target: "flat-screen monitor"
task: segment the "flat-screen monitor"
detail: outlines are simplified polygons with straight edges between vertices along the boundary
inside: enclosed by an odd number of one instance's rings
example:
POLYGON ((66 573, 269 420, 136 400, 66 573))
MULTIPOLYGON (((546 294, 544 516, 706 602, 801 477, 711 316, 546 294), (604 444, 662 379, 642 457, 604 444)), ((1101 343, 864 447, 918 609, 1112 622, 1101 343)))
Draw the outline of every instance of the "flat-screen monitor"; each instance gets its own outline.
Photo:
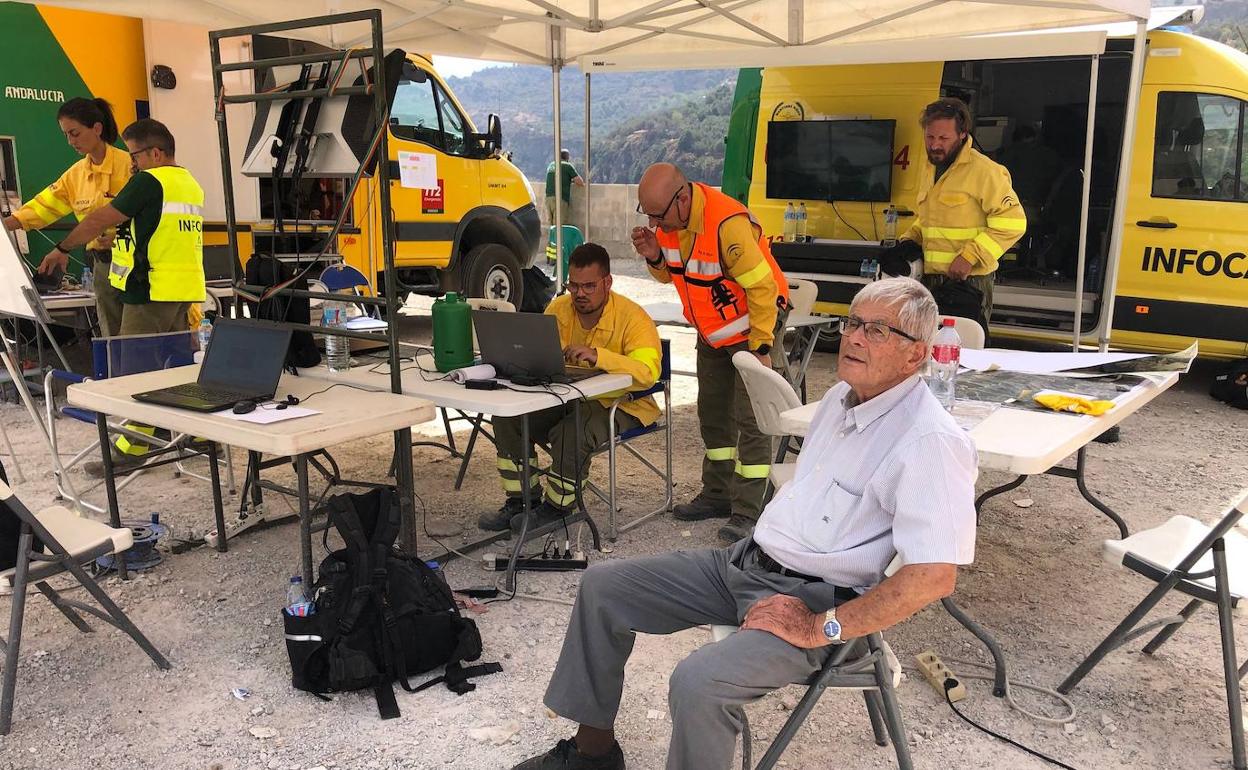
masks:
POLYGON ((766 153, 767 173, 767 198, 775 199, 834 201, 889 202, 890 193, 895 120, 824 120, 820 121, 775 121, 769 123, 766 153))

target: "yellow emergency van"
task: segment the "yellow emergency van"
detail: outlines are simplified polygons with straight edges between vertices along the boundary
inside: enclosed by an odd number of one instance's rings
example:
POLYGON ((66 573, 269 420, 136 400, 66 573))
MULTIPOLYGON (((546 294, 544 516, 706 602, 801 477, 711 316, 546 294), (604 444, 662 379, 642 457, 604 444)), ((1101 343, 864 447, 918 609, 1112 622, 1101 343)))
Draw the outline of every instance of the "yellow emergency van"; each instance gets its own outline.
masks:
MULTIPOLYGON (((747 203, 773 238, 781 239, 787 204, 806 205, 808 235, 832 248, 885 240, 889 207, 898 212, 897 234, 909 226, 921 175, 931 173, 918 120, 922 106, 943 95, 963 98, 973 110, 975 145, 1008 168, 1029 220, 1026 236, 1004 257, 997 275, 991 331, 994 335, 1071 342, 1073 334, 1091 56, 777 68, 741 71, 727 145, 723 189, 747 203), (829 162, 809 146, 793 148, 801 132, 776 127, 783 121, 840 121, 829 146, 849 148, 829 162), (819 190, 817 197, 794 198, 799 190, 819 190), (821 175, 831 179, 830 186, 814 184, 821 175)), ((1244 356, 1248 349, 1248 163, 1244 137, 1248 116, 1248 56, 1224 45, 1181 31, 1151 30, 1135 127, 1127 200, 1115 200, 1132 53, 1130 40, 1110 39, 1099 61, 1081 332, 1084 340, 1095 341, 1105 325, 1103 304, 1113 294, 1112 344, 1129 349, 1173 352, 1199 339, 1201 354, 1223 358, 1244 356), (1115 285, 1105 286, 1114 206, 1125 205, 1122 254, 1115 285)), ((851 258, 836 266, 817 249, 796 252, 775 250, 785 272, 815 280, 819 286, 817 310, 841 314, 863 281, 851 258)))

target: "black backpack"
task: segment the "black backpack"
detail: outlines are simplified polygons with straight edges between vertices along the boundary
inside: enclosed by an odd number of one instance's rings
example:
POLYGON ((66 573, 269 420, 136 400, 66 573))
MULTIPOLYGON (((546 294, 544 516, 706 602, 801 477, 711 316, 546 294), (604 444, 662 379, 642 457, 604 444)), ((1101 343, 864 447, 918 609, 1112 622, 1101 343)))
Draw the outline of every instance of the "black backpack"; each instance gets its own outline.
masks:
MULTIPOLYGON (((275 296, 257 303, 248 302, 251 317, 255 318, 307 325, 311 322, 310 301, 306 298, 296 298, 285 296, 275 296)), ((247 262, 245 273, 246 284, 257 286, 271 287, 289 280, 295 275, 290 266, 269 254, 253 254, 247 262)), ((293 331, 287 354, 285 365, 289 367, 309 368, 320 364, 321 357, 311 333, 307 331, 293 331)), ((301 277, 289 287, 299 290, 308 290, 308 283, 305 277, 301 277)))
POLYGON ((475 622, 461 616, 447 582, 426 563, 395 548, 400 520, 399 496, 393 488, 381 488, 362 494, 340 494, 327 500, 329 519, 347 546, 325 557, 313 588, 315 612, 307 616, 291 616, 283 609, 284 628, 294 687, 318 695, 364 689, 373 690, 383 720, 400 716, 392 685, 396 680, 408 692, 416 692, 441 681, 459 695, 476 689, 471 677, 503 670, 496 662, 463 668, 458 663, 479 659, 483 648, 475 622), (408 677, 446 665, 445 674, 413 688, 408 677))
POLYGON ((1248 358, 1233 361, 1225 370, 1214 377, 1210 387, 1210 395, 1216 399, 1224 402, 1236 408, 1248 410, 1248 358))

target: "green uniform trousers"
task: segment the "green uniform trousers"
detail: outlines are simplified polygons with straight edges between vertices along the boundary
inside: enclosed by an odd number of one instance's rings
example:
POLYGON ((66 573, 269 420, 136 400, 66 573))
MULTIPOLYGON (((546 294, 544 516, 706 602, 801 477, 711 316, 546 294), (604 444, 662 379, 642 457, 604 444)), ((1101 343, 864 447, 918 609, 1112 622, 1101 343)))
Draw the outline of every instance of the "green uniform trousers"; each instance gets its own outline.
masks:
MULTIPOLYGON (((562 509, 571 509, 575 503, 578 492, 588 474, 587 458, 590 452, 606 443, 610 436, 609 409, 597 401, 581 400, 580 405, 581 427, 580 444, 577 443, 576 412, 574 402, 529 414, 530 460, 529 481, 531 494, 539 489, 539 468, 532 444, 542 440, 549 446, 552 462, 545 484, 545 500, 562 509)), ((518 497, 522 494, 521 469, 524 453, 520 417, 495 417, 493 421, 499 471, 504 490, 509 497, 518 497)), ((617 409, 615 419, 617 434, 641 426, 638 418, 617 409)))
MULTIPOLYGON (((736 352, 748 349, 748 342, 715 349, 699 337, 696 347, 696 368, 698 383, 697 409, 701 435, 705 448, 702 473, 702 494, 711 499, 730 502, 731 513, 757 520, 762 510, 772 458, 772 438, 760 433, 747 391, 731 360, 736 352)), ((782 309, 777 318, 775 340, 772 347, 772 367, 783 355, 783 332, 788 312, 782 309)))

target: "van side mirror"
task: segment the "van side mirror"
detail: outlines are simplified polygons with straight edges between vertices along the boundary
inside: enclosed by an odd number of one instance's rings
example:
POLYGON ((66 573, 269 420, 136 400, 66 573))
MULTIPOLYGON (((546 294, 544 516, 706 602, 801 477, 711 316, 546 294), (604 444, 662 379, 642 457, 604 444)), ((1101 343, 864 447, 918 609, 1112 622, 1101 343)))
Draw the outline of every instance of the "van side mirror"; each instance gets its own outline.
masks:
POLYGON ((495 156, 500 152, 502 143, 501 122, 498 115, 491 113, 487 119, 487 127, 485 132, 474 134, 474 138, 482 143, 481 149, 484 156, 489 157, 495 156))

